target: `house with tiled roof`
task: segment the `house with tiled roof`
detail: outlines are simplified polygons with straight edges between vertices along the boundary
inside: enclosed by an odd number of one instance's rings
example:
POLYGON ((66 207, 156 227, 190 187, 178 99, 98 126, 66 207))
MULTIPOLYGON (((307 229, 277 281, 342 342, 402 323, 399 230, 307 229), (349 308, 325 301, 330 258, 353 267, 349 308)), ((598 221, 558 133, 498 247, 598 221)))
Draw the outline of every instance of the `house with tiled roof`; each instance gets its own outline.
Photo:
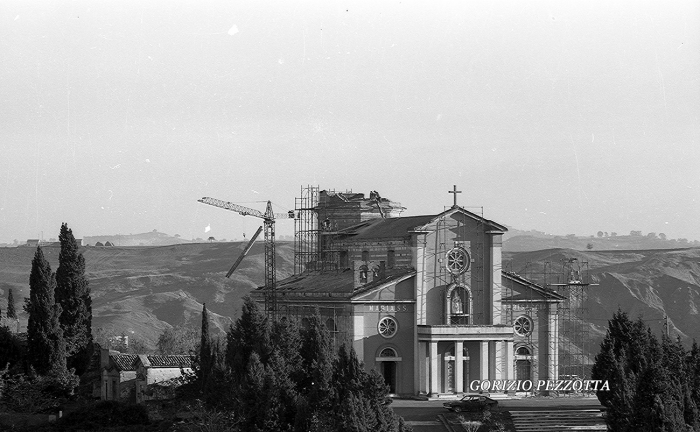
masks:
MULTIPOLYGON (((502 237, 507 227, 457 205, 455 189, 454 205, 436 214, 399 217, 404 208, 373 191, 367 199, 363 194, 320 191, 312 209, 314 221, 304 222, 304 215, 298 213, 298 226, 318 227, 313 237, 297 231, 298 244, 311 238, 317 252, 297 254, 295 275, 277 282, 274 299, 277 315, 298 318, 304 326, 306 317, 318 311, 337 344, 350 343, 367 369, 375 369, 383 376, 393 394, 441 396, 468 392, 472 380, 556 379, 556 345, 548 339, 555 334, 557 305, 564 299, 520 277, 502 272, 502 237), (533 339, 533 332, 542 337, 533 339)), ((266 300, 265 287, 259 287, 252 295, 262 303, 266 300)))
POLYGON ((193 369, 193 357, 189 355, 168 355, 124 354, 111 350, 103 349, 101 353, 102 373, 102 383, 101 400, 124 400, 139 403, 153 398, 153 392, 149 392, 149 385, 170 382, 174 379, 182 377, 185 373, 191 373, 193 369))

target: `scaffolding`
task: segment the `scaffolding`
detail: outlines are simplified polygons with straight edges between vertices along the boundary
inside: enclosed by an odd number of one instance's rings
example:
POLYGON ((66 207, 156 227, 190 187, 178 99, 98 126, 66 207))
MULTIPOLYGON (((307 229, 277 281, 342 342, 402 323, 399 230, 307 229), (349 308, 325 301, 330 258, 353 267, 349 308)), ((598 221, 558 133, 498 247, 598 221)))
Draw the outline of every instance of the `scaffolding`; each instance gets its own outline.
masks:
POLYGON ((319 228, 316 210, 319 200, 319 186, 301 186, 301 196, 295 199, 295 215, 294 260, 294 274, 298 275, 307 270, 313 270, 319 260, 319 228))
POLYGON ((560 307, 559 316, 559 369, 560 379, 590 379, 592 363, 589 354, 590 346, 589 327, 583 319, 588 315, 587 303, 589 280, 589 273, 588 262, 583 262, 575 258, 562 259, 562 271, 557 276, 557 282, 550 285, 556 292, 566 298, 560 307))
POLYGON ((537 263, 528 262, 523 272, 531 281, 536 281, 546 289, 562 296, 565 300, 559 304, 557 311, 557 327, 547 326, 549 345, 550 352, 557 352, 557 370, 559 379, 590 379, 592 363, 589 328, 585 320, 588 315, 588 287, 595 284, 590 283, 589 269, 588 262, 580 261, 576 258, 563 258, 559 264, 548 261, 537 263))
POLYGON ((280 308, 280 315, 289 319, 295 320, 302 329, 308 326, 308 319, 318 314, 321 318, 322 324, 328 331, 331 338, 333 351, 337 351, 343 343, 350 343, 349 332, 351 328, 352 324, 348 314, 343 306, 326 306, 315 304, 291 303, 283 303, 280 308))

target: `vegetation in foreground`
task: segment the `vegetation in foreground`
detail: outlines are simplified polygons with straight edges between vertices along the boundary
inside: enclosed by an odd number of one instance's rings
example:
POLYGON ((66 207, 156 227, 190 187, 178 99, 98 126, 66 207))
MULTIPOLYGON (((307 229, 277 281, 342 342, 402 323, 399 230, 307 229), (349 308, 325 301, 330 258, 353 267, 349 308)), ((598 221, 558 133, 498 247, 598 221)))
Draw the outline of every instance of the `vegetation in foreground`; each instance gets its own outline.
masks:
POLYGON ((700 431, 700 347, 694 342, 690 350, 685 349, 679 338, 674 342, 667 334, 663 335, 660 342, 641 318, 634 322, 619 309, 610 321, 606 336, 601 345, 601 352, 597 355, 591 378, 609 381, 610 391, 598 391, 597 395, 602 405, 607 408, 606 419, 609 430, 617 432, 673 432, 700 431))

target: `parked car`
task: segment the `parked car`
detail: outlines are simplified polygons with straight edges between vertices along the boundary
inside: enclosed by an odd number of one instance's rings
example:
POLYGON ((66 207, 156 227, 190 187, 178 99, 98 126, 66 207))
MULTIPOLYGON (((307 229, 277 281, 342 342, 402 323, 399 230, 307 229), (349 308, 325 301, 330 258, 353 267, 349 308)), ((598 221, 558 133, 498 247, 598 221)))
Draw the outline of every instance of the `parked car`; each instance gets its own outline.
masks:
POLYGON ((496 400, 482 394, 465 394, 460 400, 446 402, 442 405, 447 409, 455 412, 470 411, 477 411, 475 412, 489 411, 497 407, 498 403, 496 400))

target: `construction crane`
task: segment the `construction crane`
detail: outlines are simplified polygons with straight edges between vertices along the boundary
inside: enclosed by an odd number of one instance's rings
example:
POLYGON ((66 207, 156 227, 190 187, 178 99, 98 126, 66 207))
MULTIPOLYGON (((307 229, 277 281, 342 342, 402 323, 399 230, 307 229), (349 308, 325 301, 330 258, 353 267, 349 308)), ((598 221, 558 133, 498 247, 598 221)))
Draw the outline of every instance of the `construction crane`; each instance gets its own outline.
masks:
MULTIPOLYGON (((268 201, 265 213, 253 209, 229 202, 207 197, 202 197, 198 202, 236 212, 244 216, 253 216, 263 219, 264 232, 265 290, 264 298, 265 300, 265 309, 268 315, 275 319, 277 308, 276 302, 275 241, 275 218, 288 219, 294 219, 294 212, 290 211, 286 213, 273 213, 272 208, 272 203, 268 201)), ((263 229, 261 226, 248 243, 241 254, 225 276, 229 278, 252 247, 252 245, 263 229)))

